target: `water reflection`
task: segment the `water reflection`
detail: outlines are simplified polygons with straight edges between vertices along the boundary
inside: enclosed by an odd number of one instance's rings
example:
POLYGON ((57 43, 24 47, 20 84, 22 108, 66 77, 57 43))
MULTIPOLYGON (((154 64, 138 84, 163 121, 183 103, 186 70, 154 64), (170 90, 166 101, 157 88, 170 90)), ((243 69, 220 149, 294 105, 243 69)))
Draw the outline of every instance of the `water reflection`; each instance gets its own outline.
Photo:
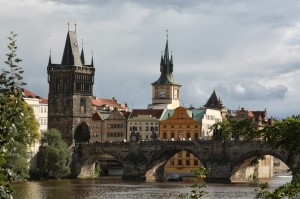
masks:
MULTIPOLYGON (((115 178, 107 177, 108 178, 94 179, 57 180, 37 181, 18 183, 14 185, 16 192, 14 199, 109 199, 130 199, 134 198, 139 199, 172 199, 178 198, 179 193, 188 193, 190 190, 189 186, 191 183, 187 181, 170 183, 170 182, 161 183, 133 182, 123 181, 119 178, 115 178)), ((209 192, 209 196, 205 197, 211 199, 227 198, 244 199, 249 199, 254 197, 255 193, 255 189, 260 181, 256 182, 250 183, 220 184, 208 184, 207 192, 209 192)), ((270 183, 271 187, 276 187, 291 180, 291 177, 272 178, 266 181, 270 183)))

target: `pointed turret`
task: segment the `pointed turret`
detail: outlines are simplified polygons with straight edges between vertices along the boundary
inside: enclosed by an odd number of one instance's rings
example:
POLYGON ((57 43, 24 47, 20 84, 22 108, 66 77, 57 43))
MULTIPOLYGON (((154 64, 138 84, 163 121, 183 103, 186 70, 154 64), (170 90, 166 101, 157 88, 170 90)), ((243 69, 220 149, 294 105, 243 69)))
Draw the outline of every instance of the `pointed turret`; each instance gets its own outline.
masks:
POLYGON ((69 65, 82 66, 77 40, 76 32, 72 31, 68 31, 65 46, 63 56, 61 64, 64 65, 69 65))
POLYGON ((48 65, 49 67, 52 63, 51 58, 51 49, 50 51, 48 63, 48 65))
POLYGON ((159 79, 155 82, 151 84, 153 85, 158 84, 170 84, 179 85, 175 80, 173 76, 173 57, 171 53, 171 59, 170 57, 168 41, 168 35, 167 37, 166 44, 164 53, 162 56, 161 54, 160 69, 161 74, 159 79))
POLYGON ((80 54, 80 56, 82 64, 82 65, 86 65, 85 64, 84 51, 82 46, 81 56, 80 54))
POLYGON ((162 72, 163 68, 164 59, 163 58, 163 52, 162 52, 160 64, 160 72, 162 72))
POLYGON ((94 67, 94 64, 93 57, 92 55, 91 63, 91 67, 94 67))

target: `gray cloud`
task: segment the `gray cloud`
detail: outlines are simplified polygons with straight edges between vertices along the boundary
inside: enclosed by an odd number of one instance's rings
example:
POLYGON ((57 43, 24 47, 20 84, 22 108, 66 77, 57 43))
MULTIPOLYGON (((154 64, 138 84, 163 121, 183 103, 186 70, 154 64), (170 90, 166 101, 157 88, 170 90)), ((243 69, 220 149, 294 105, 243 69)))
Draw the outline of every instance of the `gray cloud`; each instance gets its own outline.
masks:
POLYGON ((98 97, 108 98, 115 97, 121 102, 126 102, 136 108, 146 108, 151 101, 151 83, 159 77, 159 67, 160 55, 165 46, 166 36, 165 30, 169 29, 169 42, 174 58, 174 77, 182 86, 181 102, 187 105, 192 104, 197 107, 202 106, 215 88, 228 108, 235 108, 241 105, 253 109, 268 108, 270 114, 286 116, 296 114, 300 111, 293 101, 299 101, 298 82, 300 59, 300 34, 299 3, 293 0, 275 0, 271 3, 267 0, 242 1, 238 0, 189 1, 181 0, 152 1, 144 0, 107 0, 47 1, 43 0, 29 1, 18 1, 2 0, 0 4, 0 61, 5 59, 7 36, 12 29, 19 34, 17 56, 23 59, 22 65, 25 70, 25 79, 28 83, 28 88, 39 95, 47 97, 48 91, 46 68, 50 47, 52 51, 52 62, 60 63, 67 30, 67 21, 71 22, 70 29, 74 29, 74 21, 77 20, 77 30, 78 40, 84 39, 84 45, 86 60, 91 60, 91 50, 93 50, 96 69, 94 92, 98 97), (287 109, 288 105, 296 107, 287 109))
POLYGON ((253 82, 245 82, 241 83, 232 83, 220 85, 217 89, 221 91, 224 95, 225 96, 229 97, 233 100, 248 101, 258 101, 263 100, 267 101, 278 100, 283 100, 286 96, 287 91, 288 93, 288 89, 287 87, 283 85, 279 85, 272 87, 267 87, 257 83, 253 82))

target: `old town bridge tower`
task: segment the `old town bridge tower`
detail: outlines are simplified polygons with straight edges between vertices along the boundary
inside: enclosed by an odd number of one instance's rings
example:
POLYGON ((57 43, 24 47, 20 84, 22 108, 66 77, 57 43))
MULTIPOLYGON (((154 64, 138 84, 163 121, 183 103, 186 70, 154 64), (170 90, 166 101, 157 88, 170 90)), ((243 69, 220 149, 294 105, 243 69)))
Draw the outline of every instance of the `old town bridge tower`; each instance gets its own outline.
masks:
POLYGON ((85 62, 83 47, 80 54, 77 40, 76 31, 68 31, 61 64, 53 64, 51 61, 51 55, 50 53, 49 62, 47 68, 49 88, 48 101, 48 129, 56 128, 61 132, 63 140, 69 145, 80 142, 88 142, 90 138, 90 129, 92 118, 92 106, 91 102, 93 95, 94 74, 95 70, 92 57, 91 65, 86 65, 85 62))

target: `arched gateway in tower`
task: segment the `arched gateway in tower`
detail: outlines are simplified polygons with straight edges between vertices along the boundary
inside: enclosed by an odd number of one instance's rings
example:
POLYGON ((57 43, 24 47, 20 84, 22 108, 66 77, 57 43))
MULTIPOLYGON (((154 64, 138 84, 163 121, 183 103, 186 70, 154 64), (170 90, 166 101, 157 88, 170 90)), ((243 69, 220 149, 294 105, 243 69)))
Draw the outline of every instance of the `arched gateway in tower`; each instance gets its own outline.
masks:
POLYGON ((89 138, 90 128, 92 120, 92 106, 91 102, 93 95, 93 89, 95 68, 93 62, 93 57, 90 65, 86 65, 84 56, 83 47, 80 54, 77 40, 76 31, 68 31, 61 64, 53 64, 51 61, 51 55, 50 53, 49 62, 47 68, 49 88, 48 101, 48 129, 55 128, 61 132, 63 140, 69 145, 78 142, 88 142, 89 138))

